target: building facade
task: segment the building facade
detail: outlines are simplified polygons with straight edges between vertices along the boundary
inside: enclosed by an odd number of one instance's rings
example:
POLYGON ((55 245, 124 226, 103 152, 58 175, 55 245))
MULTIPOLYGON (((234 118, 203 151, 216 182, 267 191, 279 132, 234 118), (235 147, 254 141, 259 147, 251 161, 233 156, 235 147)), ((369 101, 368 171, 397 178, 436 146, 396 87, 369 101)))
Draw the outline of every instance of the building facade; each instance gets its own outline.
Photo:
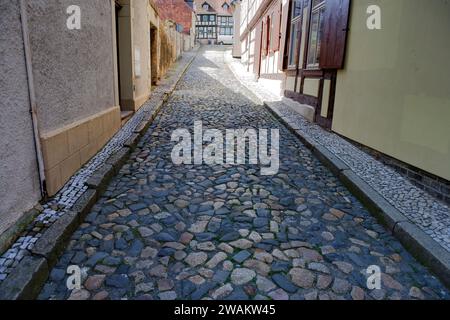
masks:
POLYGON ((0 156, 0 249, 3 241, 2 235, 15 226, 26 216, 26 212, 41 200, 56 194, 77 170, 90 160, 113 136, 130 115, 142 106, 149 97, 153 86, 177 57, 177 49, 184 44, 175 42, 179 36, 177 30, 161 22, 157 8, 151 0, 79 0, 75 6, 61 2, 46 2, 6 0, 0 2, 2 38, 0 49, 0 97, 2 113, 0 120, 0 145, 2 149, 0 156))
POLYGON ((205 44, 233 44, 234 32, 233 7, 230 0, 195 0, 193 4, 196 15, 196 31, 198 42, 205 44))
POLYGON ((165 21, 169 20, 174 23, 180 39, 178 41, 182 43, 179 46, 179 54, 183 51, 188 51, 194 48, 196 40, 195 29, 196 31, 196 17, 193 9, 190 4, 182 0, 154 0, 160 14, 161 19, 165 21))
POLYGON ((415 183, 439 198, 449 201, 450 159, 450 92, 446 89, 450 76, 450 65, 444 54, 450 46, 450 39, 444 35, 444 30, 450 30, 450 8, 446 0, 435 0, 427 2, 419 0, 377 1, 374 13, 372 0, 243 0, 240 7, 240 28, 239 37, 242 62, 267 89, 277 94, 298 112, 310 120, 347 138, 395 166, 415 183), (378 11, 380 26, 371 27, 378 11))

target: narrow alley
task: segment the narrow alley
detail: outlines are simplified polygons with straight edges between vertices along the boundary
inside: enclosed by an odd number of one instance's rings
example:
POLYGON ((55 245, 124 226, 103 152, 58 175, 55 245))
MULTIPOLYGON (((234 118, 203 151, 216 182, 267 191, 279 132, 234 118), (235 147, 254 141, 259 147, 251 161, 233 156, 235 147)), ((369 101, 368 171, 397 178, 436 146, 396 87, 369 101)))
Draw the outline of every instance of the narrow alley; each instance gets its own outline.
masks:
POLYGON ((225 62, 228 46, 204 46, 118 175, 114 177, 83 223, 72 236, 68 246, 53 269, 38 299, 146 299, 150 300, 189 299, 259 299, 295 300, 312 299, 450 299, 448 291, 428 270, 415 260, 391 234, 385 229, 320 161, 282 124, 263 106, 258 104, 234 76, 225 62), (171 141, 171 134, 178 129, 193 129, 194 121, 202 121, 203 127, 223 131, 229 129, 280 129, 280 167, 277 174, 265 176, 259 174, 260 165, 183 165, 175 165, 170 156, 175 143, 171 141), (70 291, 67 287, 67 267, 78 264, 84 271, 82 289, 70 291), (382 289, 370 290, 367 286, 367 269, 374 265, 381 267, 382 289))

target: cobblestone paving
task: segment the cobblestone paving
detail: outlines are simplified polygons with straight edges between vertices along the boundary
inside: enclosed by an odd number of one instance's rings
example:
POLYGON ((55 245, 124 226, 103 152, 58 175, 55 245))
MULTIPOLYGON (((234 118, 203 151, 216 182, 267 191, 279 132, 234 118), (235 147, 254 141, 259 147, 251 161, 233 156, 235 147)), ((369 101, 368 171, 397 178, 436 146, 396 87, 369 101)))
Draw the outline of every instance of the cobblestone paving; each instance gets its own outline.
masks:
POLYGON ((152 93, 151 98, 142 106, 110 141, 84 166, 76 173, 54 197, 51 201, 42 206, 42 212, 29 224, 24 232, 10 248, 0 256, 0 282, 4 280, 9 274, 21 261, 26 256, 30 255, 30 251, 34 246, 37 241, 50 226, 71 209, 76 201, 85 193, 88 188, 85 184, 92 174, 106 162, 110 156, 122 148, 126 141, 134 134, 134 130, 138 127, 142 120, 150 118, 152 114, 156 112, 157 106, 170 87, 174 85, 178 75, 180 74, 195 55, 195 51, 184 53, 182 58, 170 69, 160 84, 152 93))
POLYGON ((388 234, 336 178, 284 127, 266 110, 252 101, 251 97, 238 83, 223 61, 223 49, 208 46, 195 61, 162 111, 141 141, 131 158, 114 179, 79 229, 74 234, 69 246, 56 265, 40 295, 40 299, 342 299, 416 299, 449 298, 449 293, 427 270, 413 259, 392 236, 388 234), (202 120, 205 127, 223 130, 227 128, 280 128, 280 170, 275 176, 260 176, 258 165, 174 165, 171 160, 173 129, 188 128, 191 132, 195 120, 202 120), (83 289, 70 292, 66 288, 66 268, 74 264, 84 268, 83 289), (370 291, 366 286, 366 267, 377 264, 382 270, 382 289, 370 291))
POLYGON ((271 107, 275 109, 298 128, 303 137, 307 137, 322 145, 346 164, 355 173, 388 201, 392 205, 396 208, 411 222, 415 224, 446 250, 450 252, 450 209, 445 203, 441 202, 423 190, 417 187, 399 173, 378 161, 346 140, 332 132, 325 130, 316 124, 308 121, 284 103, 280 102, 280 98, 269 91, 263 89, 261 85, 254 80, 254 76, 246 71, 244 66, 236 59, 231 59, 231 54, 226 54, 227 62, 238 77, 260 100, 271 101, 271 107))

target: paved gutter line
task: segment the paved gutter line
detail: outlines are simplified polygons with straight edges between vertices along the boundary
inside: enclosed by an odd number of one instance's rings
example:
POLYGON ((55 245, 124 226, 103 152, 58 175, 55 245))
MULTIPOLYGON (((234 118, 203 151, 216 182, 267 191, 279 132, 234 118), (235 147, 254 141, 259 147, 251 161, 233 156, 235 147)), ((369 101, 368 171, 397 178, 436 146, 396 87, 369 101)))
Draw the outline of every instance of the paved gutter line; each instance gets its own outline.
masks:
POLYGON ((106 163, 96 170, 86 183, 88 189, 75 203, 71 209, 46 230, 31 251, 31 255, 24 257, 17 267, 13 269, 6 279, 0 283, 0 300, 31 300, 36 299, 47 279, 51 270, 66 247, 72 234, 84 220, 89 211, 106 188, 111 179, 118 173, 123 165, 128 159, 132 151, 136 148, 138 141, 142 138, 189 68, 197 56, 200 48, 193 49, 194 54, 182 69, 179 74, 175 75, 176 79, 163 94, 162 99, 158 101, 156 106, 148 119, 144 119, 136 128, 133 135, 127 140, 122 148, 110 156, 106 163))
POLYGON ((303 133, 300 128, 278 110, 277 104, 282 102, 274 102, 266 101, 251 89, 240 77, 230 64, 229 68, 241 84, 254 94, 267 109, 295 135, 296 135, 303 144, 308 147, 317 158, 336 175, 347 188, 364 204, 371 214, 375 216, 380 223, 384 225, 416 259, 426 266, 450 289, 450 253, 417 226, 409 221, 400 211, 393 206, 380 194, 372 187, 363 180, 342 161, 325 147, 303 133))

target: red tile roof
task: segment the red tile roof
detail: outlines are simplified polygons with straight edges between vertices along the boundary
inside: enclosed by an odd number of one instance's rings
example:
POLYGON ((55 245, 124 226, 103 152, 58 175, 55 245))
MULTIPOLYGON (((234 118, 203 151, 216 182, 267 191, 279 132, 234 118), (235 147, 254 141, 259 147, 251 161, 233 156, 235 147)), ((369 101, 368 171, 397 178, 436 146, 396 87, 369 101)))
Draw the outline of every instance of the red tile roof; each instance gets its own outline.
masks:
POLYGON ((183 26, 183 32, 189 34, 192 24, 192 15, 193 11, 191 7, 182 0, 153 0, 158 9, 161 20, 171 20, 183 26))
POLYGON ((194 0, 194 9, 197 15, 198 14, 211 13, 219 15, 230 16, 232 15, 232 11, 231 0, 194 0), (206 4, 205 3, 209 5, 210 9, 206 11, 203 8, 203 4, 206 4), (228 5, 228 9, 224 9, 223 6, 225 2, 228 5))

